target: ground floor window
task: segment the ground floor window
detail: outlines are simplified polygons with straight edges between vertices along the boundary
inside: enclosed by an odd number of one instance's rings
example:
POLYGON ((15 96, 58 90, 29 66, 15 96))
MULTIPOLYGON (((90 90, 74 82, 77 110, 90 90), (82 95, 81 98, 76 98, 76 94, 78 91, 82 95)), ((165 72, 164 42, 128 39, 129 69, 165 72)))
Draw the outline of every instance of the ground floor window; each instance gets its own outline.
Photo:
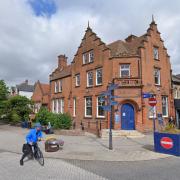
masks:
POLYGON ((41 107, 41 103, 35 103, 34 108, 34 112, 37 113, 38 113, 41 107))
POLYGON ((105 112, 102 106, 106 105, 105 104, 104 97, 100 96, 101 97, 97 97, 97 117, 105 117, 105 112))
POLYGON ((166 96, 162 96, 162 113, 163 117, 168 117, 168 97, 166 96))
POLYGON ((73 115, 75 118, 76 114, 76 98, 73 98, 73 115))
POLYGON ((91 117, 92 115, 92 97, 86 97, 85 100, 85 117, 91 117))
POLYGON ((64 99, 62 98, 58 99, 56 99, 52 100, 52 112, 55 113, 64 113, 64 99))

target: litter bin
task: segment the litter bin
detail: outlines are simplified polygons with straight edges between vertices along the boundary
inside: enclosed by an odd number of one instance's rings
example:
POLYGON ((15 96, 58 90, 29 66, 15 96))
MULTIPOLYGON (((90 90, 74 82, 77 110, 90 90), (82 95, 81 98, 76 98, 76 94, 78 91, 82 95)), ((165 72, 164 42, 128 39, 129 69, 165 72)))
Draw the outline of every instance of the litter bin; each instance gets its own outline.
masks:
POLYGON ((55 152, 59 150, 60 146, 63 146, 64 145, 64 141, 55 139, 56 138, 54 138, 46 140, 45 145, 45 151, 48 152, 55 152))

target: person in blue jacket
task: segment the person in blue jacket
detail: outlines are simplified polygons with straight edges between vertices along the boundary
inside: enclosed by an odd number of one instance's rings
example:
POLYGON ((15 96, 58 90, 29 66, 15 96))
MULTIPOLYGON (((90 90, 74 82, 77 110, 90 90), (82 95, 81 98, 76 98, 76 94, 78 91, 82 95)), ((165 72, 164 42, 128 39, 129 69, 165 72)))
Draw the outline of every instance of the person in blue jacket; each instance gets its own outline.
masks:
POLYGON ((42 138, 43 138, 42 132, 41 130, 42 128, 40 123, 36 123, 34 128, 30 130, 26 137, 26 141, 27 143, 23 145, 23 153, 22 157, 20 161, 20 165, 21 165, 25 164, 23 162, 24 158, 30 155, 33 159, 33 154, 32 145, 34 148, 34 152, 35 152, 37 145, 37 141, 42 138))

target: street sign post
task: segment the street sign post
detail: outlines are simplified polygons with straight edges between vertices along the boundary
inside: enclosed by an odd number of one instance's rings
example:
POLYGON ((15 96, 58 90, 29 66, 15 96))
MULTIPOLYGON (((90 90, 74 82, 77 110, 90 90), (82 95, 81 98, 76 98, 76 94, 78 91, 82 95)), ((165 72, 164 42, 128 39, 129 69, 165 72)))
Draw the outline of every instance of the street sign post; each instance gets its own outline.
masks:
POLYGON ((153 107, 153 125, 154 133, 156 129, 155 124, 155 114, 154 110, 155 112, 155 107, 157 103, 157 102, 156 98, 152 97, 148 99, 150 100, 148 102, 151 107, 153 107))
POLYGON ((117 84, 110 84, 110 86, 108 88, 109 91, 113 90, 118 88, 120 86, 117 84))
POLYGON ((142 97, 143 95, 143 98, 151 98, 153 95, 149 93, 143 93, 142 97))
POLYGON ((110 86, 109 86, 107 91, 101 92, 100 96, 102 96, 102 100, 103 98, 106 102, 107 100, 107 105, 101 107, 105 110, 103 111, 107 111, 110 112, 110 123, 109 128, 110 126, 109 135, 109 149, 111 150, 113 149, 112 140, 112 114, 113 116, 112 110, 112 106, 116 105, 119 103, 113 100, 115 98, 121 98, 118 96, 113 96, 112 94, 113 90, 118 88, 120 86, 117 84, 112 84, 114 83, 110 84, 110 86), (104 97, 107 96, 107 98, 104 97))
POLYGON ((148 99, 150 100, 148 102, 150 106, 156 106, 157 102, 156 98, 152 97, 148 99))
POLYGON ((118 105, 118 102, 116 101, 110 101, 110 105, 115 106, 113 105, 118 105))
POLYGON ((102 106, 103 110, 105 111, 109 111, 110 112, 111 111, 111 107, 108 105, 104 106, 102 106))

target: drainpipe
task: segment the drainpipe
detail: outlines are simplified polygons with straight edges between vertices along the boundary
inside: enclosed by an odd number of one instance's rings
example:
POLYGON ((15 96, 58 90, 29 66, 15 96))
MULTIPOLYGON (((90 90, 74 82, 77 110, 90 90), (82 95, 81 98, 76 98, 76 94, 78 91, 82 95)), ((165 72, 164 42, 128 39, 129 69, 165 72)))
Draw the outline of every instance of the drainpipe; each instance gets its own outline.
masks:
MULTIPOLYGON (((142 76, 142 58, 141 53, 142 55, 141 51, 141 47, 139 50, 140 50, 140 57, 138 61, 139 63, 139 77, 141 80, 141 85, 143 83, 142 76)), ((142 120, 142 124, 144 124, 144 120, 143 109, 143 105, 144 101, 142 95, 143 94, 142 89, 142 85, 141 88, 141 106, 142 120)))

